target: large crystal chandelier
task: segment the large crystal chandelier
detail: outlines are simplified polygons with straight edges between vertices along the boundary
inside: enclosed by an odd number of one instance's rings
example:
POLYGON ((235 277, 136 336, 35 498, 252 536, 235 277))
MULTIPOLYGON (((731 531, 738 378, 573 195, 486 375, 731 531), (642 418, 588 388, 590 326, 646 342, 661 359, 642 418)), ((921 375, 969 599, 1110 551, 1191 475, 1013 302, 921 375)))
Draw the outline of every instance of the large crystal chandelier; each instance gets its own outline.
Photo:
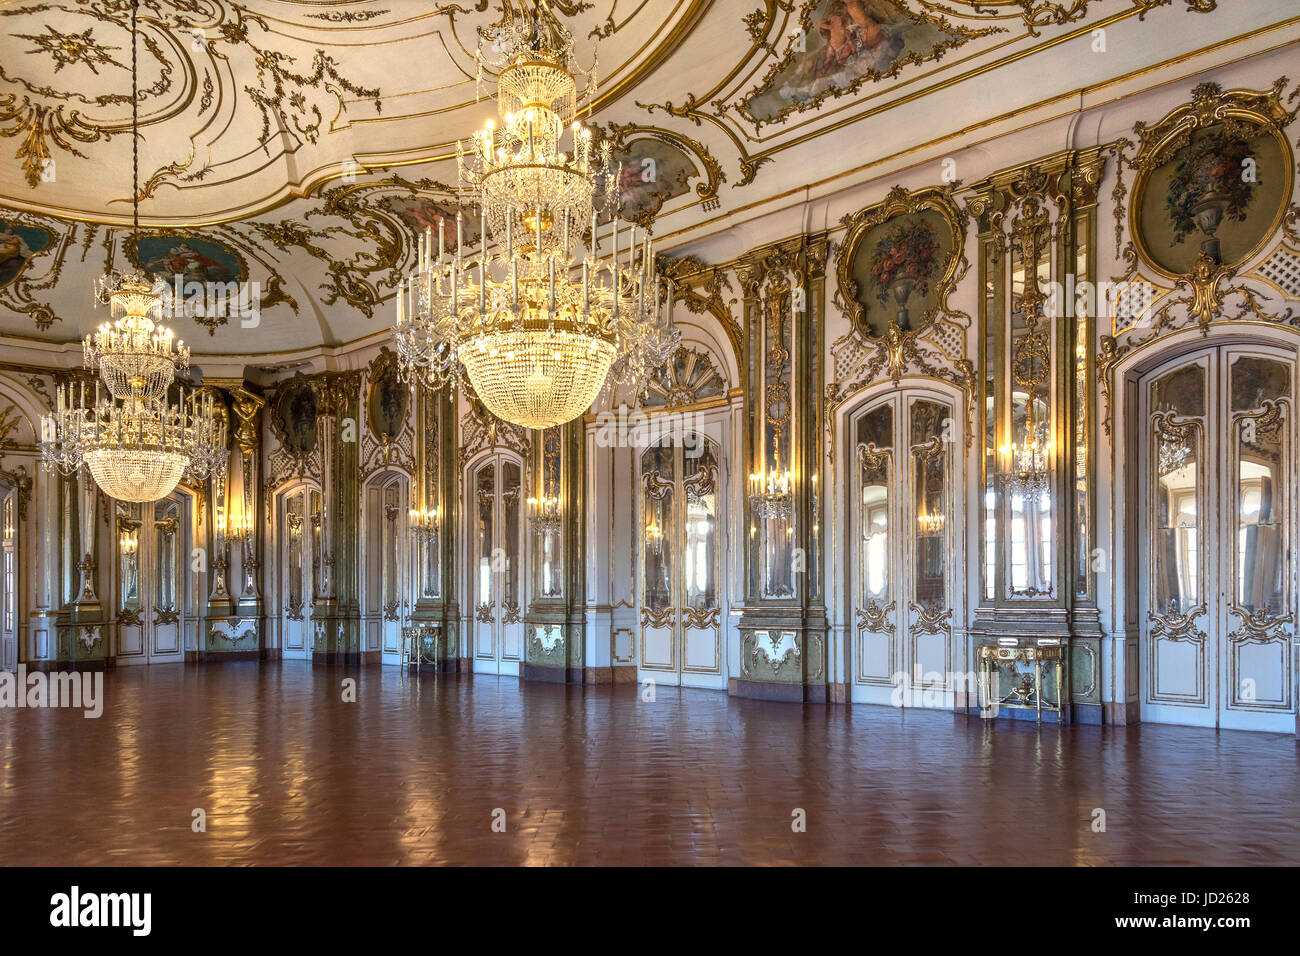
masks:
MULTIPOLYGON (((42 420, 42 450, 45 463, 69 476, 84 465, 100 489, 115 499, 132 502, 153 502, 171 493, 187 471, 199 480, 225 469, 227 453, 225 416, 216 409, 212 394, 180 391, 180 402, 174 406, 167 397, 177 369, 187 368, 190 351, 167 330, 157 325, 163 303, 146 276, 110 273, 97 282, 95 303, 108 302, 113 322, 103 324, 84 340, 85 364, 103 378, 88 389, 86 380, 59 385, 54 411, 42 420)), ((132 6, 133 237, 138 237, 138 99, 135 37, 139 2, 132 6)))
POLYGON ((404 378, 437 388, 451 379, 467 381, 494 416, 536 430, 568 422, 588 409, 609 379, 638 391, 646 376, 677 348, 678 334, 671 326, 672 288, 665 292, 654 268, 652 240, 633 226, 620 230, 616 217, 618 174, 607 144, 594 150, 591 131, 576 123, 579 99, 590 102, 595 83, 578 95, 572 36, 543 5, 531 13, 511 14, 485 37, 499 56, 478 47, 479 69, 496 71, 499 128, 491 120, 468 144, 457 143, 461 206, 478 207, 477 249, 467 253, 464 216, 458 212, 453 250, 441 228, 436 243, 429 230, 418 239, 415 268, 399 288, 394 335, 404 378), (597 226, 602 210, 613 222, 611 254, 602 260, 597 253, 597 226), (577 255, 582 230, 591 228, 583 255, 577 255), (560 149, 567 126, 571 141, 568 150, 560 149))

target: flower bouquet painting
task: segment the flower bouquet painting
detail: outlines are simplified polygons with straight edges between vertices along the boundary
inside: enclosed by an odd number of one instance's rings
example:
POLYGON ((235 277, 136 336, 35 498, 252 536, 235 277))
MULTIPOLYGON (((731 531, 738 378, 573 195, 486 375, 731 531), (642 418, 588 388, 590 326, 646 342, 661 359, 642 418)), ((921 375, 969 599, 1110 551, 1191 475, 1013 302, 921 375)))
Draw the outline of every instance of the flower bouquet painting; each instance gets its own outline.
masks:
POLYGON ((1226 221, 1244 222, 1256 187, 1256 177, 1247 173, 1252 167, 1253 149, 1244 137, 1231 134, 1222 127, 1216 127, 1191 142, 1178 159, 1167 187, 1165 205, 1173 230, 1172 242, 1179 243, 1195 231, 1202 235, 1201 250, 1216 263, 1222 262, 1218 229, 1226 221))
POLYGON ((895 321, 901 331, 911 331, 911 324, 907 304, 914 294, 923 298, 927 295, 940 270, 939 244, 929 223, 921 217, 901 217, 891 223, 877 242, 871 259, 870 274, 878 291, 877 298, 882 305, 886 305, 891 297, 899 307, 895 321))

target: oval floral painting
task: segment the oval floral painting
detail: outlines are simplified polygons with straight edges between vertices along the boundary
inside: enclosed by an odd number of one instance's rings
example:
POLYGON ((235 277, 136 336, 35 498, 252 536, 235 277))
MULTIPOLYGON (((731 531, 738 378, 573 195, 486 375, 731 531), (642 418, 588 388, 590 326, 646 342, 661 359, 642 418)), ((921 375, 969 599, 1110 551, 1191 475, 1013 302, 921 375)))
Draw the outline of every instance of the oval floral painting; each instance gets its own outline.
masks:
POLYGON ((852 276, 857 285, 856 300, 863 307, 865 330, 874 338, 882 338, 892 321, 904 332, 916 331, 927 325, 937 311, 940 287, 946 276, 954 251, 953 237, 945 218, 936 210, 927 209, 891 218, 869 230, 858 245, 852 266, 852 276))
POLYGON ((1218 124, 1195 131, 1188 142, 1138 184, 1140 193, 1134 206, 1137 222, 1134 232, 1144 258, 1170 277, 1190 274, 1201 252, 1218 264, 1235 267, 1255 255, 1278 227, 1289 197, 1290 163, 1286 148, 1271 132, 1238 125, 1218 124))

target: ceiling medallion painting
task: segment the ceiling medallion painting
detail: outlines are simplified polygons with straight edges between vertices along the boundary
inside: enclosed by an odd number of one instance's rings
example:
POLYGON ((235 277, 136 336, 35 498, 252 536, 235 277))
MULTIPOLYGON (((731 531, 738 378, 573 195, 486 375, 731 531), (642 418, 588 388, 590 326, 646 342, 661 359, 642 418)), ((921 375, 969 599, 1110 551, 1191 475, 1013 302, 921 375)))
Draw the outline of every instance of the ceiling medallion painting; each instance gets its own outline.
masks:
POLYGON ((810 0, 802 5, 796 30, 788 40, 784 55, 771 66, 766 76, 740 103, 737 110, 756 126, 777 123, 794 111, 815 108, 828 98, 851 94, 865 83, 899 75, 906 66, 932 61, 974 38, 1004 31, 998 27, 975 29, 958 26, 935 14, 909 10, 892 0, 810 0))
POLYGON ((14 281, 32 258, 46 250, 54 239, 54 234, 49 230, 39 227, 25 225, 5 219, 0 219, 0 288, 14 281))
MULTIPOLYGON (((620 218, 648 229, 667 201, 690 193, 690 180, 702 178, 695 188, 696 195, 707 211, 719 206, 718 191, 726 176, 717 160, 701 143, 677 133, 656 127, 632 124, 611 124, 606 130, 596 128, 596 147, 607 141, 611 149, 611 158, 619 169, 617 210, 620 218)), ((604 205, 604 182, 597 190, 597 204, 604 205)), ((608 214, 602 221, 609 222, 608 214)))

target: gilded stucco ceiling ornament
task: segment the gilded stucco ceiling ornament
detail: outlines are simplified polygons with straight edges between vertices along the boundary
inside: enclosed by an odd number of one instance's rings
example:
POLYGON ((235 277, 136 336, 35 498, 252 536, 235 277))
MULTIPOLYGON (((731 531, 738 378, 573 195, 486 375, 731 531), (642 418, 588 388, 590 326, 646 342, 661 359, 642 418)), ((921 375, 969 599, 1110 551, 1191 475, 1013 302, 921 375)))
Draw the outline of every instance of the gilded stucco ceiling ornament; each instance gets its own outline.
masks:
POLYGON ((388 299, 399 283, 399 267, 415 256, 412 223, 406 218, 423 208, 431 215, 455 215, 455 190, 431 179, 411 181, 396 175, 378 183, 347 183, 325 188, 319 195, 319 204, 301 216, 272 222, 257 221, 247 224, 248 232, 281 251, 299 249, 325 265, 327 276, 319 286, 325 306, 343 302, 372 319, 378 306, 388 299))
MULTIPOLYGON (((266 19, 242 6, 222 0, 166 4, 150 0, 141 21, 145 70, 158 78, 140 91, 147 126, 158 127, 184 118, 189 111, 198 119, 215 105, 226 104, 232 114, 245 101, 261 116, 260 146, 266 151, 281 134, 297 145, 314 142, 346 112, 345 95, 371 100, 377 113, 381 110, 380 89, 363 87, 342 72, 337 61, 323 49, 314 50, 304 70, 294 52, 268 46, 264 37, 277 36, 266 19), (255 82, 228 86, 232 76, 255 77, 255 82)), ((0 65, 0 136, 20 138, 17 156, 32 189, 54 179, 46 174, 60 153, 90 161, 82 146, 112 139, 123 127, 111 110, 130 101, 123 93, 91 95, 79 91, 76 77, 105 76, 124 68, 118 51, 126 46, 116 40, 123 27, 122 5, 114 0, 74 0, 69 4, 23 3, 0 10, 1 26, 31 45, 23 58, 0 65), (19 26, 29 21, 35 25, 31 31, 19 26)), ((162 184, 183 185, 202 180, 209 170, 234 158, 221 152, 203 125, 186 127, 161 139, 184 144, 186 158, 163 161, 137 196, 147 198, 162 184)))

